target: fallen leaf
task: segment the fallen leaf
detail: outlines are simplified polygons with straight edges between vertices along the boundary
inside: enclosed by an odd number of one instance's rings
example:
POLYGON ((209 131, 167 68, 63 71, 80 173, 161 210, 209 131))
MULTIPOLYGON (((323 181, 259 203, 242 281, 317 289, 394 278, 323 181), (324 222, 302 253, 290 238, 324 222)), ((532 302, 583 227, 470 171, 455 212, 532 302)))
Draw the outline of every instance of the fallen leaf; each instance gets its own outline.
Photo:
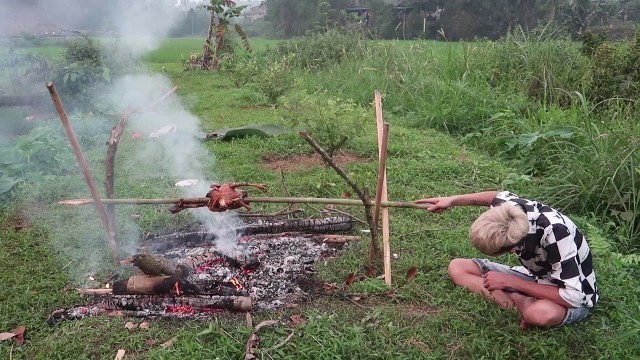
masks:
POLYGON ((351 198, 352 194, 347 191, 344 191, 342 194, 342 198, 351 198))
POLYGON ((271 326, 278 323, 280 321, 276 320, 266 320, 261 322, 256 326, 255 331, 256 332, 257 332, 263 327, 267 326, 271 326))
POLYGON ((306 320, 300 315, 296 315, 298 314, 290 316, 290 319, 293 324, 297 326, 298 325, 302 325, 306 323, 306 320))
POLYGON ((369 265, 367 265, 366 267, 365 265, 365 270, 369 276, 369 277, 374 278, 376 277, 376 271, 374 267, 369 265))
POLYGON ((25 327, 23 326, 19 326, 19 327, 13 330, 12 332, 17 335, 16 336, 15 339, 17 344, 21 346, 24 342, 24 337, 25 327))
POLYGON ((323 287, 327 293, 331 294, 332 293, 336 290, 337 287, 335 283, 325 283, 324 282, 323 287))
POLYGON ((139 328, 142 329, 149 329, 150 326, 148 322, 145 321, 145 322, 140 323, 139 328))
POLYGON ((116 356, 115 356, 114 360, 121 360, 123 359, 126 352, 124 349, 119 349, 117 352, 116 356))
POLYGON ((177 340, 177 339, 178 338, 174 337, 165 342, 160 345, 163 348, 167 348, 173 345, 177 340))
POLYGON ((260 339, 255 333, 252 333, 246 344, 245 349, 245 355, 244 359, 247 360, 251 360, 256 359, 256 356, 254 355, 254 351, 257 347, 259 343, 260 339))
POLYGON ((345 285, 348 287, 352 285, 355 281, 357 277, 354 273, 351 273, 346 277, 345 281, 345 285))
POLYGON ((413 280, 417 274, 418 270, 417 267, 413 266, 415 267, 411 267, 407 272, 405 278, 407 283, 413 280))
POLYGON ((125 328, 130 330, 135 328, 139 325, 132 323, 134 322, 126 322, 124 326, 125 328))
POLYGON ((145 339, 145 344, 150 347, 154 346, 155 345, 157 341, 155 339, 151 338, 150 338, 146 340, 145 339))

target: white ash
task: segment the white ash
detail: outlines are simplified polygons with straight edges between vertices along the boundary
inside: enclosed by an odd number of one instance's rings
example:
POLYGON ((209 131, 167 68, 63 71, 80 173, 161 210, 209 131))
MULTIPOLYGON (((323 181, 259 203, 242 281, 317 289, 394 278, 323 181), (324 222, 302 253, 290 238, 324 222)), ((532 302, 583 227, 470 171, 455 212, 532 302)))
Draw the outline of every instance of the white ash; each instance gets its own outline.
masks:
MULTIPOLYGON (((289 303, 300 301, 308 296, 300 287, 299 283, 310 276, 314 272, 313 267, 314 262, 322 257, 333 256, 337 251, 336 247, 300 236, 284 236, 276 237, 253 236, 242 238, 238 244, 225 254, 244 265, 258 261, 259 265, 255 270, 247 271, 231 266, 226 262, 219 259, 202 271, 197 270, 189 276, 188 280, 230 282, 235 279, 242 285, 241 291, 247 296, 251 296, 254 310, 279 308, 289 303)), ((216 251, 216 247, 199 247, 174 249, 161 255, 179 262, 185 262, 189 259, 216 251)))

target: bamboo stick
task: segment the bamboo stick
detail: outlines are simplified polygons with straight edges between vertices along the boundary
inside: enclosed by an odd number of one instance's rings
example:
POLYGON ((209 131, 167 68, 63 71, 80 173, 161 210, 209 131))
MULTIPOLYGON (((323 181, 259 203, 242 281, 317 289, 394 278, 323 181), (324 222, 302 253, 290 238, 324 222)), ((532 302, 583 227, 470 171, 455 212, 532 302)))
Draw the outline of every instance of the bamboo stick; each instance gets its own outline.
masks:
MULTIPOLYGON (((324 198, 298 197, 247 197, 244 202, 251 203, 288 203, 311 204, 328 204, 350 206, 364 206, 363 201, 352 199, 324 198)), ((131 198, 124 198, 120 199, 102 199, 102 203, 107 204, 116 204, 120 205, 129 204, 175 204, 182 200, 184 204, 195 204, 208 202, 209 198, 159 198, 155 199, 143 198, 139 199, 131 198)), ((380 205, 383 209, 388 207, 397 208, 425 209, 431 205, 426 203, 418 204, 411 202, 385 201, 381 201, 380 205)), ((58 204, 71 206, 86 205, 93 203, 93 199, 70 199, 59 201, 58 204)), ((373 201, 368 204, 374 206, 373 201)))
POLYGON ((72 127, 55 87, 53 82, 48 82, 46 86, 50 94, 57 112, 60 118, 65 131, 68 137, 82 173, 92 196, 93 202, 98 213, 102 224, 107 236, 107 242, 111 250, 112 258, 116 264, 118 260, 118 252, 117 245, 110 230, 107 215, 102 202, 95 183, 92 177, 89 166, 83 154, 78 141, 72 127))
MULTIPOLYGON (((387 189, 386 166, 388 140, 389 124, 385 123, 383 119, 381 93, 376 90, 374 99, 377 127, 379 155, 379 168, 377 190, 377 197, 379 196, 381 201, 388 201, 387 189)), ((383 265, 386 285, 391 286, 391 260, 390 242, 389 213, 388 208, 382 208, 382 232, 383 254, 383 265)), ((376 209, 376 227, 378 222, 379 211, 376 209)))

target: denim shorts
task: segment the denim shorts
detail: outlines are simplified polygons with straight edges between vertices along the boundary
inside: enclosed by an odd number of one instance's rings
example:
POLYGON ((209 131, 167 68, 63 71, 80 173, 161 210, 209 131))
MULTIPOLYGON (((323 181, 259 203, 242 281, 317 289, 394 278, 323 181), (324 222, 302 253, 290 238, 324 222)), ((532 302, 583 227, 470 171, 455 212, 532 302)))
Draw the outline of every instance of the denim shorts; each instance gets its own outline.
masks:
MULTIPOLYGON (((484 275, 485 274, 490 271, 494 271, 515 276, 526 281, 536 282, 535 277, 516 270, 512 267, 485 259, 473 258, 472 260, 478 265, 484 275)), ((565 317, 560 325, 569 325, 577 323, 585 319, 589 314, 592 308, 584 306, 579 307, 567 308, 567 312, 565 317)), ((505 291, 513 291, 512 289, 506 288, 505 291)))

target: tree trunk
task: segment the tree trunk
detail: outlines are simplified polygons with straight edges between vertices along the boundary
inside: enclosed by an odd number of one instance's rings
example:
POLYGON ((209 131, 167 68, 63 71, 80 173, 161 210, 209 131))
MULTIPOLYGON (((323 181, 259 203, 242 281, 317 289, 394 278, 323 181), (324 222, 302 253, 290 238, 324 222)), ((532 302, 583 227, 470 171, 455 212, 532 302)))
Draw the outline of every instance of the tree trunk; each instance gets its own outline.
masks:
POLYGON ((202 69, 209 69, 212 58, 213 58, 211 46, 212 44, 211 39, 213 34, 215 22, 215 12, 211 11, 208 32, 203 49, 202 69))

